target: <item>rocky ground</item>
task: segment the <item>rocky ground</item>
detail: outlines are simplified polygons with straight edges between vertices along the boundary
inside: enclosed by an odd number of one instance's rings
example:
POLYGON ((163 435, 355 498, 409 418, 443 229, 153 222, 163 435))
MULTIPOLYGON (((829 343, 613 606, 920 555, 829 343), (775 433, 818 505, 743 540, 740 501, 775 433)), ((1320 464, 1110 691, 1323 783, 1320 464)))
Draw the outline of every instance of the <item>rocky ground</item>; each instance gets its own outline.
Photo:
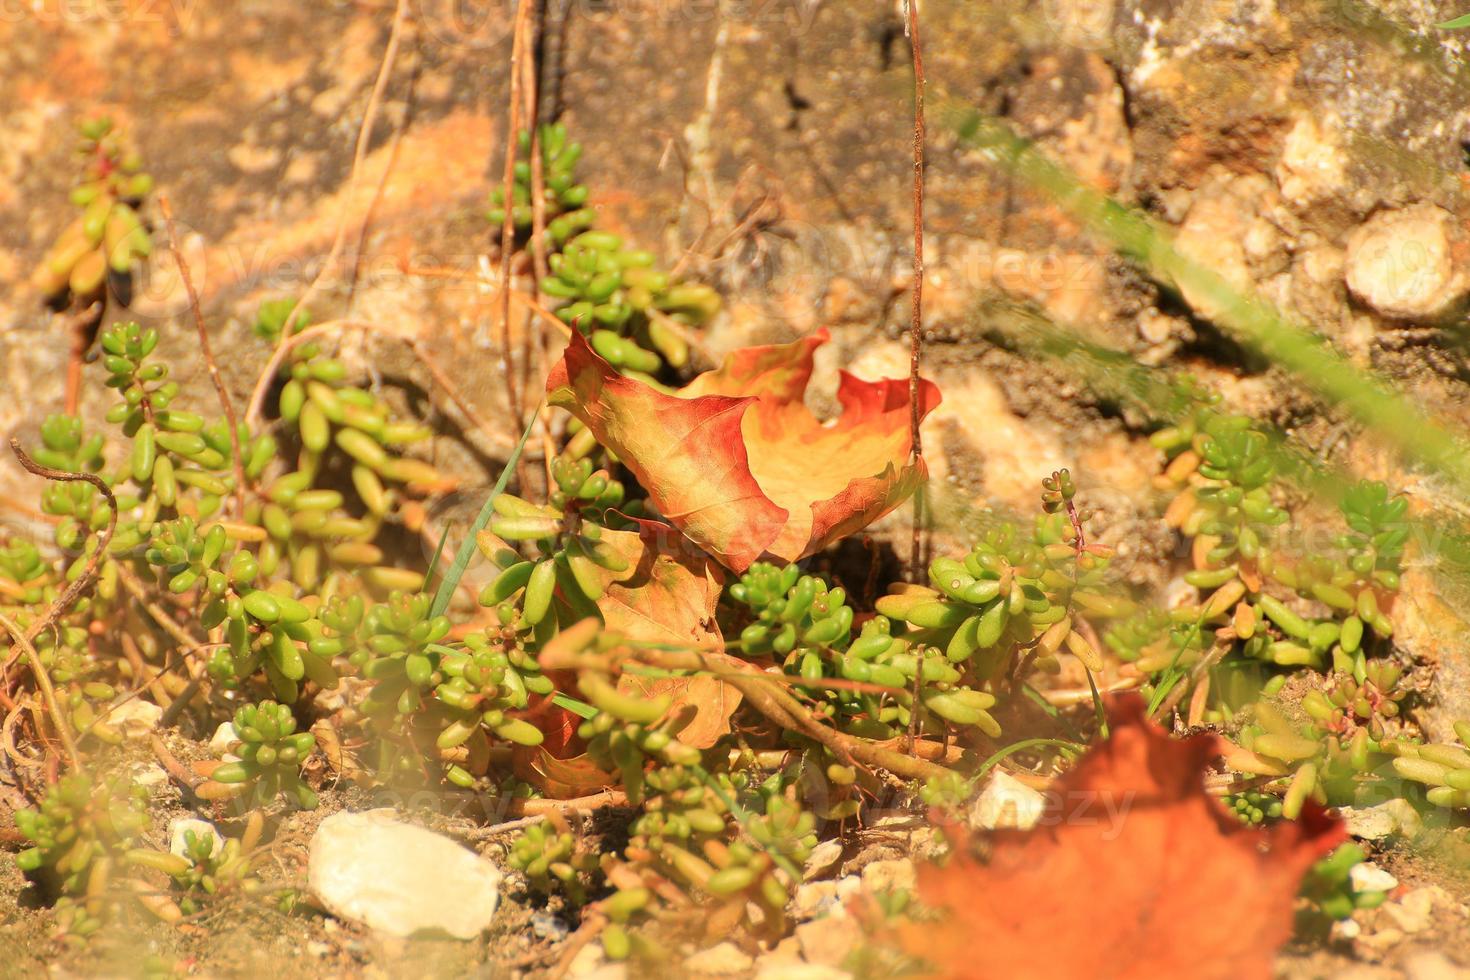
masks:
MULTIPOLYGON (((1453 422, 1470 422, 1462 312, 1470 289, 1466 35, 1435 33, 1427 25, 1463 13, 1452 0, 1065 0, 982 4, 932 0, 923 9, 930 92, 925 363, 946 397, 925 431, 931 472, 953 501, 1031 511, 1039 476, 1065 464, 1104 505, 1103 521, 1141 585, 1163 587, 1170 539, 1157 515, 1147 418, 1091 391, 1014 340, 1016 325, 1037 314, 1144 362, 1195 374, 1240 410, 1277 424, 1323 455, 1404 485, 1424 505, 1438 500, 1435 484, 1394 470, 1381 453, 1211 323, 1207 299, 1147 278, 1048 202, 962 144, 952 123, 956 106, 995 112, 1094 186, 1163 220, 1184 252, 1241 287, 1254 288, 1453 422)), ((262 299, 301 294, 345 221, 345 263, 326 272, 316 309, 424 341, 483 424, 475 427, 395 339, 356 333, 345 343, 354 365, 441 426, 435 461, 467 479, 462 505, 493 479, 514 436, 501 386, 492 283, 414 275, 413 268, 447 268, 472 276, 494 266, 484 199, 500 173, 506 123, 509 10, 414 0, 357 182, 349 182, 353 149, 392 22, 391 3, 90 2, 0 10, 0 342, 5 390, 0 430, 30 441, 44 412, 59 409, 67 340, 28 277, 70 214, 72 124, 83 115, 106 110, 128 127, 175 212, 229 385, 243 399, 265 357, 246 325, 262 299)), ((765 3, 571 4, 551 103, 586 150, 582 171, 604 220, 725 293, 728 309, 708 333, 701 356, 828 326, 835 336, 822 361, 829 387, 839 365, 876 376, 904 372, 910 230, 910 63, 896 6, 852 0, 771 0, 765 3)), ((510 888, 486 938, 469 943, 392 940, 334 918, 251 913, 218 930, 147 939, 217 969, 312 975, 423 967, 433 974, 543 969, 560 958, 568 924, 510 888)), ((1458 976, 1470 889, 1442 860, 1464 851, 1455 829, 1433 828, 1378 859, 1399 884, 1394 899, 1322 951, 1288 954, 1289 975, 1458 976)), ((816 870, 797 903, 811 920, 757 964, 735 946, 706 950, 685 968, 715 975, 832 977, 856 926, 827 912, 849 890, 910 875, 911 828, 895 815, 816 870)), ((1406 582, 1399 642, 1440 671, 1426 726, 1470 713, 1470 635, 1459 594, 1425 555, 1406 582)), ((307 875, 312 834, 327 813, 394 802, 409 818, 494 855, 498 844, 432 807, 364 798, 352 790, 279 828, 272 875, 284 883, 307 875)), ((158 257, 140 281, 129 315, 164 328, 164 350, 188 366, 195 343, 172 264, 158 257)), ((41 965, 18 871, 0 861, 2 971, 28 974, 41 965)), ((182 796, 140 741, 127 761, 155 786, 160 815, 183 816, 182 796)), ((0 467, 0 492, 31 500, 36 486, 15 467, 0 467)), ((121 971, 138 949, 125 942, 100 953, 121 971)), ((106 396, 96 387, 82 407, 99 416, 106 396)), ((208 732, 174 750, 201 755, 208 732)), ((599 970, 588 951, 573 972, 599 970)))

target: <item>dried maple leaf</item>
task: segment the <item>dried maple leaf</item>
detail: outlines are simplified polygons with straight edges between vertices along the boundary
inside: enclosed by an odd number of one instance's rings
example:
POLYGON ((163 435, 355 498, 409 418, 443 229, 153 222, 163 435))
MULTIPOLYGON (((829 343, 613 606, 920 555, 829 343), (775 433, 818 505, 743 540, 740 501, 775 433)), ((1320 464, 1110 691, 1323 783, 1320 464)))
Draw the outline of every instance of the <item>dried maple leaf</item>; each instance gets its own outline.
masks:
MULTIPOLYGON (((667 524, 640 520, 638 531, 604 531, 600 541, 628 561, 628 571, 607 574, 606 590, 597 603, 607 629, 632 642, 687 647, 716 651, 723 650, 723 638, 714 614, 724 579, 719 567, 667 524)), ((730 731, 730 719, 741 701, 740 692, 724 682, 708 676, 652 677, 626 673, 619 679, 619 689, 650 698, 670 693, 673 711, 687 704, 695 706, 695 717, 677 734, 681 742, 705 749, 730 731)))
MULTIPOLYGON (((747 348, 730 353, 721 369, 701 375, 681 390, 668 394, 641 381, 621 376, 574 331, 565 354, 546 381, 549 401, 572 412, 633 472, 660 513, 709 554, 739 573, 763 556, 793 562, 863 528, 894 508, 915 490, 927 475, 922 460, 911 464, 908 380, 862 381, 843 371, 837 397, 844 410, 836 423, 822 424, 802 401, 813 369, 813 352, 829 338, 825 331, 790 344, 747 348)), ((920 417, 939 405, 940 393, 931 382, 920 381, 920 417)))
POLYGON ((946 866, 922 865, 918 874, 918 897, 943 917, 937 922, 907 922, 898 928, 897 941, 907 953, 933 966, 929 976, 1005 980, 1087 978, 1270 978, 1276 949, 1292 935, 1294 902, 1303 873, 1344 838, 1342 826, 1319 809, 1264 831, 1243 826, 1204 792, 1203 773, 1220 748, 1213 735, 1176 740, 1148 721, 1140 698, 1118 698, 1111 713, 1112 739, 1094 748, 1047 796, 1048 806, 1036 830, 997 833, 989 862, 979 862, 961 842, 946 866))

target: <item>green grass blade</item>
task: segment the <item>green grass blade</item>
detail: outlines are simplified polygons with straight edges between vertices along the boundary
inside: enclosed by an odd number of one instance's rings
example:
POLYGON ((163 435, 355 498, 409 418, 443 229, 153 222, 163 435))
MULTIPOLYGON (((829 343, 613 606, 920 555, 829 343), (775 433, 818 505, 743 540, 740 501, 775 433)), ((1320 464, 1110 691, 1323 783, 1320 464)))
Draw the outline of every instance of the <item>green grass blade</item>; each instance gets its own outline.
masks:
POLYGON ((1322 337, 1299 326, 1262 297, 1240 293, 1217 274, 1186 257, 1173 246, 1169 233, 1157 222, 1088 187, 997 120, 972 111, 956 120, 962 140, 983 151, 989 159, 1050 197, 1163 284, 1187 291, 1220 313, 1215 318, 1241 342, 1297 377, 1324 399, 1340 406, 1407 458, 1439 473, 1466 495, 1470 495, 1470 455, 1463 440, 1377 376, 1354 367, 1322 337))
POLYGON ((457 551, 453 562, 435 593, 430 616, 440 616, 446 609, 476 550, 476 536, 488 523, 493 513, 493 503, 506 487, 538 419, 538 412, 533 412, 525 429, 507 460, 495 485, 457 551))

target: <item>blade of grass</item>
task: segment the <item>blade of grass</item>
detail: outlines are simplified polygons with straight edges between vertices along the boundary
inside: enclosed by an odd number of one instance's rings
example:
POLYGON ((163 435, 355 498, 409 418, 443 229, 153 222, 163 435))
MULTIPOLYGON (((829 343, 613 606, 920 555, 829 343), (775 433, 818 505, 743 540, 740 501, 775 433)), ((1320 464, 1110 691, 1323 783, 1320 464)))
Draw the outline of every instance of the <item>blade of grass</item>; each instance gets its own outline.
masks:
POLYGON ((425 583, 432 581, 442 557, 443 552, 447 541, 449 530, 449 526, 447 523, 441 534, 430 562, 425 574, 425 583))
POLYGON ((453 562, 436 591, 431 609, 431 616, 441 615, 447 607, 477 547, 476 536, 488 523, 493 513, 493 502, 505 489, 539 417, 534 411, 523 432, 507 460, 495 485, 457 551, 453 562))
POLYGON ((1393 389, 1380 376, 1353 367, 1320 336, 1301 327, 1260 296, 1241 293, 1214 272, 1192 261, 1174 247, 1166 230, 1154 220, 1090 188, 999 121, 972 110, 950 108, 962 141, 983 151, 990 160, 1048 196, 1161 283, 1188 292, 1219 312, 1217 319, 1241 342, 1294 375, 1327 401, 1340 406, 1408 458, 1440 474, 1465 495, 1470 495, 1470 456, 1462 439, 1393 389))
POLYGON ((982 778, 993 768, 1006 758, 1015 753, 1030 748, 1048 746, 1056 747, 1068 753, 1079 754, 1087 747, 1082 744, 1061 739, 1047 738, 1031 738, 1014 743, 999 750, 986 759, 977 770, 973 778, 977 781, 982 778))
POLYGON ((553 703, 585 719, 591 719, 597 715, 598 710, 591 705, 559 692, 555 692, 551 699, 553 703))
POLYGON ((1104 705, 1091 670, 1084 667, 1084 670, 1092 696, 1098 730, 1103 739, 1111 738, 1104 705))

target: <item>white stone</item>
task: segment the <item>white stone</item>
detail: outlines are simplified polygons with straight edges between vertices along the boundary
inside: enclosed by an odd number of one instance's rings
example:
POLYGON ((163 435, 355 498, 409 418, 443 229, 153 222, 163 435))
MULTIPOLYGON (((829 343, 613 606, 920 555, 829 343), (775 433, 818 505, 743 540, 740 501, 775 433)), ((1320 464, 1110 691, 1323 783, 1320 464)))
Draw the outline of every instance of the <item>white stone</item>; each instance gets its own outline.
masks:
POLYGON ((311 841, 308 874, 309 887, 332 914, 361 922, 388 935, 404 937, 423 932, 441 932, 460 939, 475 939, 489 924, 498 904, 501 871, 491 863, 445 837, 425 829, 396 821, 391 815, 379 811, 368 813, 338 813, 321 822, 311 841))
POLYGON ((216 754, 226 753, 240 740, 232 723, 227 721, 220 724, 211 738, 209 744, 210 750, 216 754))
POLYGON ((686 958, 683 965, 689 971, 693 973, 718 976, 730 975, 743 973, 753 966, 753 958, 731 942, 723 942, 713 947, 701 951, 686 958))
POLYGON ((838 904, 837 883, 831 881, 805 882, 797 888, 791 904, 791 914, 798 920, 811 919, 831 911, 838 904))
POLYGON ((1432 320, 1450 313, 1470 287, 1470 278, 1454 264, 1453 215, 1441 208, 1426 203, 1376 214, 1347 237, 1345 275, 1348 287, 1359 300, 1386 317, 1410 320, 1432 320))
POLYGON ((170 842, 169 847, 170 852, 181 857, 189 857, 186 850, 185 831, 192 831, 197 839, 207 835, 212 837, 213 841, 211 856, 217 856, 223 848, 224 836, 213 823, 198 818, 177 818, 169 822, 168 829, 170 842))
POLYGON ((1394 876, 1370 862, 1361 862, 1350 868, 1350 881, 1354 892, 1360 893, 1390 891, 1398 886, 1398 881, 1394 876))
POLYGON ((106 715, 106 722, 116 728, 126 737, 132 739, 145 738, 156 729, 163 714, 163 709, 154 703, 137 699, 133 699, 117 706, 106 715))
POLYGON ((836 839, 829 839, 821 842, 814 848, 804 864, 803 871, 803 878, 808 881, 821 877, 841 860, 844 850, 842 842, 836 839))
POLYGON ((1041 818, 1047 803, 1040 793, 1003 772, 997 771, 991 778, 971 809, 971 822, 977 827, 990 830, 1003 829, 1029 830, 1041 818))
POLYGON ((568 964, 567 975, 574 977, 580 977, 586 980, 625 980, 627 971, 624 963, 611 963, 607 961, 601 942, 592 942, 582 947, 568 964))
POLYGON ((852 975, 846 971, 830 965, 779 960, 762 966, 755 976, 755 980, 851 980, 852 975))
POLYGON ((913 861, 904 859, 874 861, 863 867, 861 873, 861 881, 864 887, 871 892, 882 892, 914 889, 916 882, 916 874, 913 861))
POLYGON ((1343 819, 1348 833, 1354 837, 1366 840, 1383 840, 1395 834, 1411 839, 1421 828, 1422 820, 1411 804, 1402 799, 1394 799, 1384 803, 1362 808, 1346 807, 1339 808, 1339 813, 1343 819))
POLYGON ((808 962, 833 966, 840 966, 847 956, 863 942, 863 933, 857 922, 848 915, 829 916, 796 926, 795 935, 800 943, 803 956, 808 962))
POLYGON ((167 773, 161 766, 154 764, 143 764, 130 767, 130 778, 133 784, 150 790, 168 783, 169 778, 167 773))

